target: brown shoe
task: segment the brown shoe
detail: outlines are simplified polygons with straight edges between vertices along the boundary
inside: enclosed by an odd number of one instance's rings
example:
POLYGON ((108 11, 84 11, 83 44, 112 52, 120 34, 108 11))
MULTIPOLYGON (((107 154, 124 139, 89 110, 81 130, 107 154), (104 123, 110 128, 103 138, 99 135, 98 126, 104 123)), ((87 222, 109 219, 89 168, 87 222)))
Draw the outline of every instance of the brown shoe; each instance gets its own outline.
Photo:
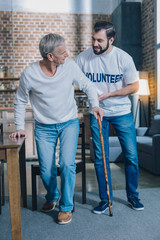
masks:
POLYGON ((49 212, 53 210, 54 210, 55 207, 57 202, 58 202, 59 198, 58 200, 54 202, 50 202, 46 201, 42 208, 42 211, 45 212, 49 212))
POLYGON ((67 211, 69 212, 59 212, 58 217, 58 224, 66 224, 70 222, 71 222, 72 218, 72 214, 71 211, 67 211))

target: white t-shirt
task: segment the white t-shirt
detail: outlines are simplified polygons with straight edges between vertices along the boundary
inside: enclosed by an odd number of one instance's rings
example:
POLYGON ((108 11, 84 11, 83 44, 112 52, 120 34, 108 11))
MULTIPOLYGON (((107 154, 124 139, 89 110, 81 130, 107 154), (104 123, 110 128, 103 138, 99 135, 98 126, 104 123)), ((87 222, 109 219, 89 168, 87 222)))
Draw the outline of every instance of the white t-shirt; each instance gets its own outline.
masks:
MULTIPOLYGON (((112 92, 121 89, 125 86, 131 83, 138 81, 138 75, 132 58, 129 54, 122 50, 114 46, 112 50, 109 54, 99 55, 94 54, 93 50, 94 49, 90 48, 85 51, 81 53, 75 58, 75 62, 78 64, 81 69, 85 74, 94 84, 96 86, 98 95, 107 92, 112 92)), ((118 116, 126 114, 131 111, 131 103, 128 96, 117 96, 115 97, 111 97, 99 102, 99 106, 105 111, 105 116, 118 116)), ((91 107, 90 110, 91 113, 91 107)))
POLYGON ((95 86, 91 82, 82 72, 75 62, 71 59, 67 59, 63 65, 59 65, 55 74, 53 77, 49 77, 44 74, 40 66, 39 61, 32 63, 30 66, 26 67, 21 76, 19 85, 14 104, 15 104, 15 119, 16 129, 24 129, 25 107, 28 101, 28 97, 30 97, 30 102, 34 113, 34 117, 38 122, 46 124, 53 124, 65 122, 72 119, 78 117, 77 110, 76 102, 74 98, 74 83, 82 90, 87 94, 90 103, 92 107, 99 106, 98 98, 95 86))

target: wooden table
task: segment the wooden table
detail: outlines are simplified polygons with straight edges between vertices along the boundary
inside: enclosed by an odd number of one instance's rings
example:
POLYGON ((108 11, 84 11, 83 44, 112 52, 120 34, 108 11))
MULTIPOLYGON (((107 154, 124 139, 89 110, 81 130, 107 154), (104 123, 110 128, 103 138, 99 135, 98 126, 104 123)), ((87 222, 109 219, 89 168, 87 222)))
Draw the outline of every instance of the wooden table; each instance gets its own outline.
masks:
POLYGON ((9 139, 9 134, 5 133, 4 132, 3 136, 0 136, 0 152, 5 151, 5 158, 7 162, 8 187, 9 191, 9 200, 10 210, 11 224, 12 240, 22 240, 21 223, 21 204, 23 207, 27 207, 27 203, 26 182, 26 172, 25 151, 25 140, 24 138, 14 139, 16 140, 9 139), (21 190, 21 202, 20 199, 20 188, 21 190), (21 184, 21 189, 20 187, 21 184))

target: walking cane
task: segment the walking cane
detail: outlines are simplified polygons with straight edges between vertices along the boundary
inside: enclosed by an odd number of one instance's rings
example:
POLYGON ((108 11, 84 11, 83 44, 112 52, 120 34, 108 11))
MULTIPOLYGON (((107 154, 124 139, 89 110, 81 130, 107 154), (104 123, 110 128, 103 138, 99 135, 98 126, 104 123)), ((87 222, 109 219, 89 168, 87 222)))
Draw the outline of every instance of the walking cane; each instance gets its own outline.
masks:
POLYGON ((100 117, 98 114, 98 119, 99 131, 101 144, 102 154, 103 161, 104 171, 106 183, 107 193, 109 206, 109 210, 110 216, 113 216, 111 205, 110 197, 109 188, 108 180, 107 171, 105 157, 104 145, 103 141, 102 128, 100 117))

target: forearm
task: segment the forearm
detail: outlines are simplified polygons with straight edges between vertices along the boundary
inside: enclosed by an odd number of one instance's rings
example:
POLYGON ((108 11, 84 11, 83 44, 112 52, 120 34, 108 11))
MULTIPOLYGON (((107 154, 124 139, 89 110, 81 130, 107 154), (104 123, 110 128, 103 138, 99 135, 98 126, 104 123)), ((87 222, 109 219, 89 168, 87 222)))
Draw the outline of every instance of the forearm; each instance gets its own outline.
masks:
POLYGON ((132 94, 138 91, 139 86, 139 82, 137 80, 137 82, 130 84, 123 88, 112 92, 106 93, 102 93, 104 94, 99 95, 98 99, 100 100, 98 101, 101 101, 108 98, 112 97, 121 96, 125 96, 131 94, 132 94))
POLYGON ((121 96, 125 96, 131 94, 132 94, 138 91, 137 83, 135 87, 134 83, 133 85, 131 84, 129 85, 128 85, 125 87, 121 89, 117 90, 113 92, 108 93, 110 94, 110 97, 121 96))
POLYGON ((87 94, 88 98, 89 101, 92 107, 93 109, 93 107, 97 107, 99 106, 98 95, 95 87, 92 82, 88 79, 75 62, 73 65, 74 66, 73 70, 76 72, 73 72, 74 79, 73 82, 75 84, 79 87, 79 89, 84 91, 87 94))
POLYGON ((14 116, 15 120, 16 130, 22 129, 23 131, 25 128, 25 111, 26 105, 28 102, 28 93, 27 89, 23 86, 21 82, 20 83, 17 93, 16 92, 16 96, 14 102, 14 116))
POLYGON ((76 79, 75 83, 80 89, 81 90, 86 93, 89 101, 92 107, 93 109, 93 107, 97 107, 99 106, 98 95, 95 87, 91 81, 80 71, 79 74, 79 76, 78 80, 76 79))
POLYGON ((16 128, 16 130, 23 129, 21 130, 25 130, 25 109, 26 105, 24 104, 16 104, 15 102, 14 107, 14 117, 16 128))
POLYGON ((98 107, 99 105, 98 97, 97 92, 95 88, 92 84, 88 84, 90 85, 85 88, 83 88, 83 91, 87 94, 88 98, 89 101, 93 109, 93 107, 98 107))

